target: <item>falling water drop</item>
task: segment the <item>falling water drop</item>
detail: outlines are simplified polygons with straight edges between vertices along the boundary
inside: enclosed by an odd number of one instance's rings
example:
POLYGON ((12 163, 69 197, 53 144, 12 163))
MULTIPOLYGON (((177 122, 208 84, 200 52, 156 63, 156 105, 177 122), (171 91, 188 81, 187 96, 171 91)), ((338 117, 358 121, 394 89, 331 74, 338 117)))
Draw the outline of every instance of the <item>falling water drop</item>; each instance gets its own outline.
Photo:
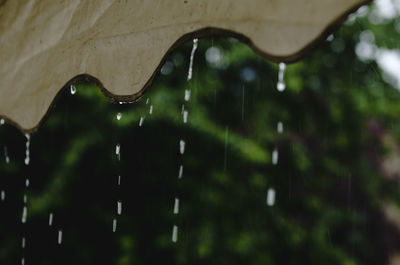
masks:
POLYGON ((179 212, 179 199, 177 198, 175 198, 175 200, 173 212, 174 214, 178 214, 179 212))
POLYGON ((0 197, 1 201, 4 201, 5 199, 5 197, 6 195, 4 190, 1 190, 0 197))
POLYGON ((283 124, 280 120, 277 124, 277 132, 279 133, 283 133, 283 124))
POLYGON ((122 213, 122 201, 117 201, 117 211, 118 215, 121 215, 122 213))
POLYGON ((76 92, 76 87, 75 86, 71 84, 70 87, 70 91, 71 95, 74 95, 76 92))
POLYGON ((277 90, 280 92, 284 91, 286 87, 286 85, 284 79, 284 75, 286 67, 286 64, 284 63, 279 63, 279 70, 278 77, 277 90))
POLYGON ((119 112, 116 117, 117 117, 117 120, 121 120, 122 116, 122 113, 119 112))
POLYGON ((191 94, 190 90, 186 89, 185 90, 185 94, 184 99, 185 101, 189 101, 190 99, 190 94, 191 94))
POLYGON ((274 189, 273 188, 269 188, 267 194, 267 198, 266 202, 268 206, 273 206, 275 203, 275 193, 276 193, 274 189))
POLYGON ((21 221, 22 223, 26 223, 27 217, 27 207, 25 206, 24 205, 23 209, 21 221))
POLYGON ((25 165, 29 165, 30 161, 30 136, 29 134, 25 134, 26 140, 27 138, 26 143, 26 155, 24 163, 25 161, 25 165))
POLYGON ((116 232, 117 224, 117 220, 115 219, 113 219, 113 224, 112 231, 115 232, 116 232))
POLYGON ((180 153, 183 154, 184 154, 185 150, 185 141, 184 140, 180 140, 180 153))
POLYGON ((4 147, 4 148, 5 161, 8 165, 10 161, 10 159, 8 155, 7 146, 4 147))
POLYGON ((178 238, 178 228, 175 224, 173 227, 172 236, 172 242, 175 243, 177 242, 178 238))
POLYGON ((273 165, 277 165, 278 161, 278 152, 277 148, 275 148, 272 153, 272 163, 273 165))
POLYGON ((0 125, 3 125, 5 123, 4 119, 0 119, 0 125))
POLYGON ((27 178, 25 182, 26 189, 27 188, 28 188, 30 183, 29 179, 27 178))
POLYGON ((153 112, 153 105, 150 105, 149 112, 150 116, 153 112))
POLYGON ((115 149, 115 153, 119 161, 120 159, 120 144, 117 144, 115 149))
POLYGON ((188 111, 186 110, 184 110, 183 115, 183 122, 186 123, 187 123, 188 113, 188 111))
POLYGON ((60 246, 62 243, 63 238, 63 234, 62 230, 59 230, 58 233, 58 240, 57 241, 60 246))
POLYGON ((196 38, 194 39, 193 40, 193 46, 191 51, 190 58, 189 66, 187 80, 191 80, 192 78, 193 63, 194 59, 194 55, 198 45, 198 39, 196 38))
POLYGON ((146 118, 142 116, 139 121, 139 127, 141 127, 142 126, 145 119, 146 118))
POLYGON ((21 246, 23 249, 25 248, 26 240, 24 236, 22 239, 21 246))
POLYGON ((27 204, 27 195, 25 194, 23 198, 24 204, 27 204))
POLYGON ((53 213, 50 213, 49 216, 49 223, 48 221, 49 226, 52 226, 53 222, 53 213))
POLYGON ((119 187, 121 183, 121 176, 119 174, 118 179, 118 183, 117 181, 119 187))
POLYGON ((21 260, 21 265, 25 265, 25 259, 24 256, 21 260))
POLYGON ((178 178, 181 179, 183 175, 183 165, 180 165, 179 169, 178 178))
POLYGON ((147 97, 145 105, 146 104, 147 105, 148 104, 150 99, 148 98, 147 97))

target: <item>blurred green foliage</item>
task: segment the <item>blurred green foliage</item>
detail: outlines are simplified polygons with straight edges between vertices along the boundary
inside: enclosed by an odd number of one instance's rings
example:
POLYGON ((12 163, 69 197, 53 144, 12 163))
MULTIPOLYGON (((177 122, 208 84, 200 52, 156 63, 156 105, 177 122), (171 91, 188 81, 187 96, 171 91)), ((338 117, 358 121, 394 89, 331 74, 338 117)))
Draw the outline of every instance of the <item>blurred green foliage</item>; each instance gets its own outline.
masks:
POLYGON ((260 58, 247 46, 234 39, 212 37, 200 40, 194 59, 193 80, 186 81, 192 43, 186 43, 172 53, 144 96, 133 104, 112 104, 90 83, 77 83, 77 93, 72 95, 65 89, 45 122, 31 138, 31 165, 24 166, 25 136, 7 124, 0 127, 0 148, 6 149, 11 161, 8 165, 2 152, 0 164, 0 190, 5 190, 6 198, 0 204, 0 264, 17 264, 24 255, 27 264, 230 264, 346 264, 389 264, 390 257, 400 250, 398 228, 386 218, 384 207, 387 203, 399 206, 400 198, 397 179, 383 170, 382 163, 400 141, 400 92, 382 79, 380 70, 374 60, 360 60, 355 53, 360 34, 366 30, 373 32, 379 47, 398 48, 398 40, 393 21, 378 25, 369 24, 367 17, 360 17, 342 27, 331 41, 326 41, 304 59, 288 66, 285 75, 287 89, 283 92, 276 91, 278 65, 260 58), (28 222, 21 224, 24 193, 28 198, 28 222), (275 206, 266 205, 267 189, 276 190, 275 206), (178 243, 171 243, 172 225, 179 226, 178 243), (275 147, 280 152, 278 165, 271 164, 271 153, 275 147), (180 198, 180 211, 176 216, 172 211, 175 197, 180 198), (189 113, 187 124, 182 123, 182 103, 189 113), (179 154, 179 142, 182 138, 186 142, 185 154, 179 154), (57 245, 57 230, 63 230, 63 244, 57 245), (280 135, 275 128, 280 120, 284 125, 284 132, 280 135), (117 200, 122 200, 122 216, 117 216, 117 200), (384 146, 383 137, 393 139, 394 146, 384 146), (121 160, 115 154, 115 144, 121 144, 121 160), (191 91, 190 102, 184 102, 185 88, 191 91), (116 233, 112 232, 112 218, 119 220, 116 233), (54 224, 48 227, 49 213, 54 213, 54 224), (183 164, 183 178, 178 180, 179 166, 183 164), (21 249, 21 238, 26 236, 26 249, 21 249), (30 178, 30 186, 25 188, 25 178, 30 178), (118 112, 122 112, 122 120, 115 119, 118 112), (121 186, 116 184, 120 174, 121 186), (145 121, 139 126, 141 116, 145 121))

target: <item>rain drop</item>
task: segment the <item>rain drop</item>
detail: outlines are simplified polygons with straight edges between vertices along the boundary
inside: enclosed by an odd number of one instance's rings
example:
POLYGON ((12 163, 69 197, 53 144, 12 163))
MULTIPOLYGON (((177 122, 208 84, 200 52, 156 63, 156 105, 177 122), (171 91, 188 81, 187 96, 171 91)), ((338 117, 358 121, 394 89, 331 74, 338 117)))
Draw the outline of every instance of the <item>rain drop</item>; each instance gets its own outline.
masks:
POLYGON ((194 59, 194 55, 198 45, 198 39, 196 38, 194 39, 193 40, 193 45, 190 56, 189 68, 188 71, 187 80, 191 80, 192 78, 193 63, 194 59))
POLYGON ((190 94, 191 94, 190 90, 186 89, 185 90, 185 94, 184 99, 185 101, 189 101, 190 99, 190 94))
POLYGON ((121 215, 122 213, 122 201, 117 201, 117 211, 118 215, 121 215))
POLYGON ((21 260, 21 265, 25 265, 25 259, 24 256, 21 260))
POLYGON ((117 117, 117 120, 121 120, 122 116, 123 115, 119 112, 116 117, 117 117))
POLYGON ((26 240, 24 236, 22 239, 21 246, 23 249, 25 248, 26 240))
POLYGON ((178 228, 175 224, 173 227, 172 236, 172 242, 175 243, 177 242, 178 238, 178 228))
POLYGON ((4 147, 4 148, 5 161, 8 165, 10 161, 10 159, 8 155, 7 146, 4 147))
POLYGON ((180 165, 179 169, 178 178, 181 179, 183 175, 183 165, 180 165))
POLYGON ((3 125, 5 123, 4 119, 0 119, 0 125, 3 125))
POLYGON ((188 113, 188 111, 186 110, 184 110, 183 115, 183 122, 186 123, 187 123, 188 113))
POLYGON ((118 185, 122 184, 121 183, 121 176, 119 174, 118 179, 118 185))
POLYGON ((27 207, 25 206, 24 205, 23 209, 21 221, 22 223, 26 223, 27 217, 27 207))
POLYGON ((50 213, 49 216, 49 223, 48 221, 49 226, 52 226, 53 222, 53 213, 50 213))
POLYGON ((284 79, 284 75, 286 67, 286 64, 284 63, 279 63, 279 70, 278 77, 277 90, 280 92, 284 91, 286 87, 286 85, 284 79))
POLYGON ((173 212, 174 214, 178 214, 179 212, 179 199, 177 198, 175 198, 174 208, 173 212))
POLYGON ((113 219, 113 223, 112 230, 114 232, 116 232, 117 224, 117 220, 115 219, 113 219))
POLYGON ((25 185, 28 189, 30 182, 28 178, 27 178, 25 182, 25 185))
POLYGON ((29 165, 30 161, 30 136, 29 134, 25 134, 26 140, 27 138, 26 143, 26 155, 24 163, 25 161, 25 165, 29 165))
POLYGON ((27 195, 25 194, 23 198, 24 204, 28 203, 27 202, 27 195))
POLYGON ((185 150, 185 141, 181 140, 180 141, 180 153, 183 154, 184 154, 185 150))
POLYGON ((58 240, 57 241, 60 246, 62 243, 63 238, 63 234, 62 230, 59 230, 58 233, 58 240))
POLYGON ((272 163, 273 165, 277 165, 278 161, 278 152, 277 148, 275 148, 272 153, 272 163))
POLYGON ((74 95, 76 92, 76 87, 74 85, 70 85, 70 91, 71 95, 74 95))
POLYGON ((0 194, 0 198, 2 202, 3 200, 4 202, 5 198, 6 195, 4 190, 2 190, 0 194))
POLYGON ((277 132, 279 133, 283 133, 283 124, 280 120, 277 124, 277 132))
POLYGON ((119 161, 120 159, 120 144, 117 144, 115 149, 115 153, 119 161))
POLYGON ((150 105, 149 112, 150 116, 153 112, 153 105, 150 105))
POLYGON ((267 198, 266 202, 268 206, 273 206, 275 203, 275 193, 276 193, 274 189, 270 188, 270 190, 269 188, 267 194, 267 198))

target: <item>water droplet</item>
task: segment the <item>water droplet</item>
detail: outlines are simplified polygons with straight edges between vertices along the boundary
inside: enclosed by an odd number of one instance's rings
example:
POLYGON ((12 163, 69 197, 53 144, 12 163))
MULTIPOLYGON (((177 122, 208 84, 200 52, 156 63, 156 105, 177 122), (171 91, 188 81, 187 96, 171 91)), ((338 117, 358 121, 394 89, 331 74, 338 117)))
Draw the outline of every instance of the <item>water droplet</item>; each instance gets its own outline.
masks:
POLYGON ((180 141, 180 153, 183 154, 184 154, 185 150, 185 141, 181 140, 180 141))
POLYGON ((76 92, 76 87, 74 85, 70 85, 70 91, 71 95, 74 95, 76 92))
POLYGON ((21 246, 23 249, 25 248, 26 240, 24 236, 22 239, 21 246))
POLYGON ((172 236, 172 242, 175 243, 177 242, 178 238, 178 228, 175 224, 173 227, 172 236))
POLYGON ((185 94, 184 99, 185 101, 189 101, 190 99, 190 94, 191 94, 190 90, 186 89, 185 90, 185 94))
POLYGON ((113 224, 112 231, 115 232, 116 232, 117 224, 117 220, 115 219, 113 219, 113 224))
POLYGON ((330 34, 327 38, 326 41, 330 42, 334 40, 334 34, 330 34))
POLYGON ((273 165, 277 165, 278 161, 278 152, 277 148, 275 148, 272 153, 272 163, 273 165))
POLYGON ((63 238, 63 234, 62 230, 59 230, 58 233, 58 240, 57 241, 60 246, 62 243, 63 238))
POLYGON ((1 201, 4 201, 6 196, 6 194, 4 190, 2 190, 0 194, 1 201))
POLYGON ((25 206, 24 205, 23 209, 21 221, 22 223, 26 223, 27 217, 27 207, 25 206))
POLYGON ((4 147, 4 148, 5 161, 8 165, 10 161, 10 159, 8 155, 7 146, 4 147))
POLYGON ((284 91, 286 87, 286 85, 284 79, 284 75, 286 67, 286 64, 284 63, 279 63, 279 70, 278 77, 277 90, 280 92, 284 91))
POLYGON ((25 193, 23 199, 25 205, 27 202, 27 196, 25 193))
POLYGON ((122 201, 117 201, 117 211, 118 215, 121 215, 122 213, 122 201))
POLYGON ((276 193, 274 189, 270 188, 269 187, 267 194, 267 198, 266 202, 268 206, 273 206, 275 203, 275 193, 276 193))
POLYGON ((280 120, 277 124, 277 132, 279 133, 283 133, 283 124, 280 120))
POLYGON ((26 140, 26 155, 24 163, 25 161, 25 165, 29 165, 30 161, 30 136, 29 134, 25 134, 26 140))
POLYGON ((188 113, 188 111, 186 110, 184 110, 183 115, 183 122, 186 123, 187 123, 188 113))
POLYGON ((27 178, 25 182, 25 185, 28 189, 30 182, 28 178, 27 178))
POLYGON ((146 104, 147 105, 148 104, 150 99, 148 98, 147 97, 145 105, 146 104))
POLYGON ((4 119, 0 119, 0 125, 2 125, 6 122, 5 121, 4 119))
POLYGON ((177 198, 175 198, 174 208, 173 212, 174 214, 178 214, 179 212, 179 199, 177 198))
POLYGON ((49 216, 49 223, 48 221, 49 226, 52 226, 53 222, 53 213, 50 213, 49 216))
POLYGON ((25 259, 24 256, 21 260, 21 265, 25 265, 25 259))
POLYGON ((145 119, 146 118, 142 116, 140 119, 139 123, 139 127, 141 127, 142 126, 145 119))
POLYGON ((118 179, 118 185, 122 184, 121 183, 121 176, 119 174, 118 179))
POLYGON ((178 178, 181 179, 183 175, 183 165, 180 165, 179 169, 178 178))
POLYGON ((119 112, 117 115, 117 120, 121 120, 122 116, 123 115, 119 112))
POLYGON ((194 55, 198 45, 198 39, 196 38, 194 39, 193 40, 193 45, 190 56, 189 68, 188 71, 187 80, 191 80, 192 78, 193 67, 194 55))
POLYGON ((150 105, 149 112, 150 116, 152 114, 153 110, 153 105, 150 105))
POLYGON ((117 144, 115 149, 115 153, 119 161, 120 159, 120 144, 117 144))

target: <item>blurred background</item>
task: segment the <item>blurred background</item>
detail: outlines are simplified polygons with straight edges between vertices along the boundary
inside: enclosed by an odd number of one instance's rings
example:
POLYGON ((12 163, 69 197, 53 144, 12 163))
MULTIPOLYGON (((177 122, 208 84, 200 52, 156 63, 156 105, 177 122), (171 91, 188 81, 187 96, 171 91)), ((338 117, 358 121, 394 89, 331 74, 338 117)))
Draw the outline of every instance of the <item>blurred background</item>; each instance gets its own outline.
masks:
POLYGON ((111 103, 92 83, 78 83, 74 95, 68 87, 61 93, 49 115, 36 133, 30 135, 30 164, 25 166, 27 137, 9 124, 0 125, 0 264, 188 264, 346 264, 400 264, 400 17, 400 1, 381 0, 357 10, 341 28, 301 61, 287 65, 285 74, 286 88, 282 93, 276 89, 278 78, 278 64, 266 61, 237 39, 212 37, 200 39, 194 55, 192 80, 187 79, 193 43, 189 41, 171 53, 151 86, 139 100, 131 104, 111 103), (24 219, 24 205, 26 209, 26 223, 24 219))

